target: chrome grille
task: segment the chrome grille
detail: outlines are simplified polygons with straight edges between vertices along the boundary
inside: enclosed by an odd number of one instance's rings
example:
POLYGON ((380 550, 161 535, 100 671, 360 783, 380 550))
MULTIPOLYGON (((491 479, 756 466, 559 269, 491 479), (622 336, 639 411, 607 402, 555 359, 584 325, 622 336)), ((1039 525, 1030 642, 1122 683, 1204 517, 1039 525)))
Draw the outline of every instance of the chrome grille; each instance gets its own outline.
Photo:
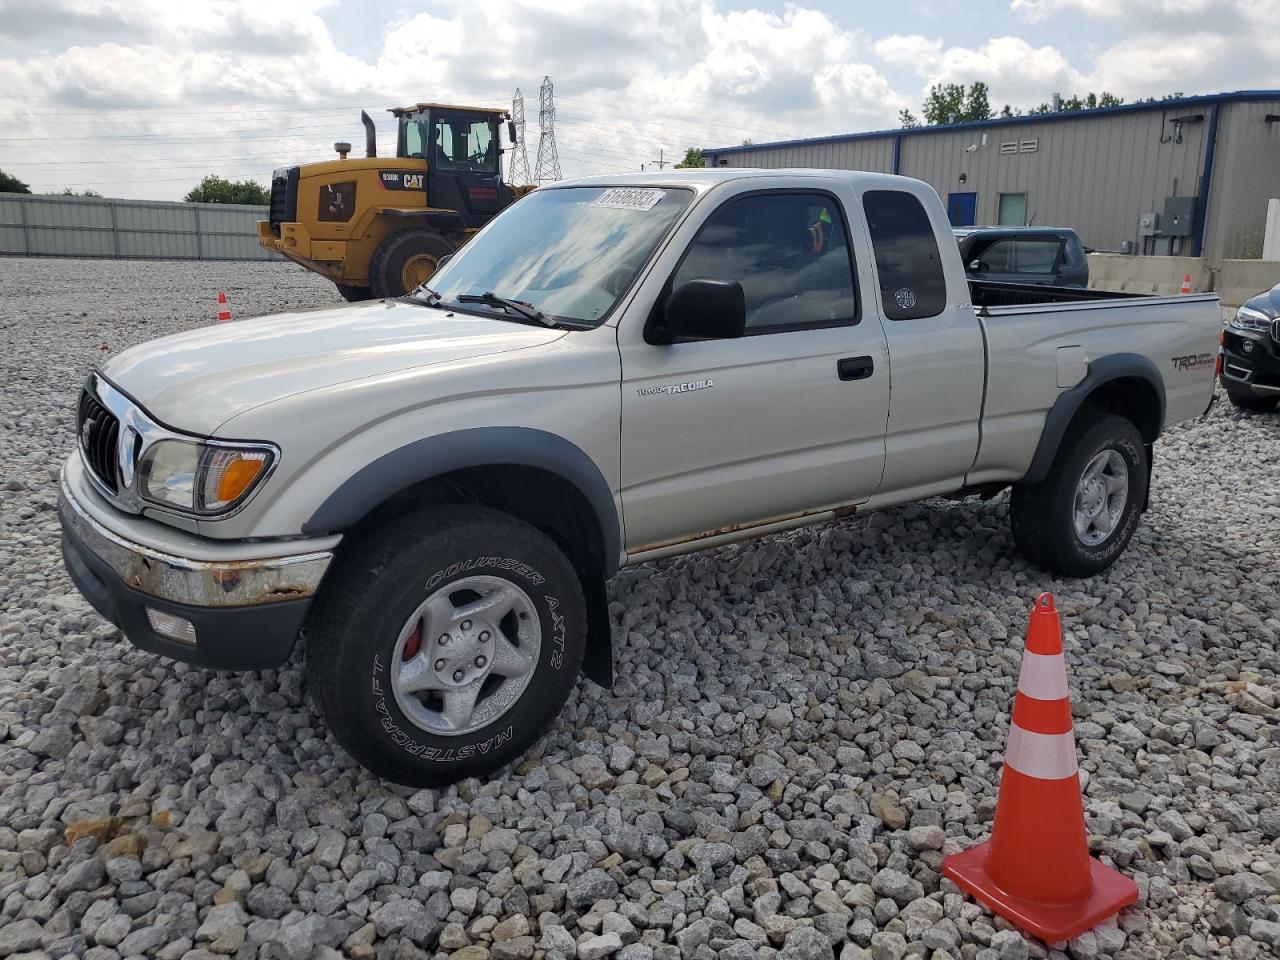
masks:
POLYGON ((79 443, 86 464, 99 481, 113 492, 120 492, 120 474, 118 450, 120 427, 119 420, 94 396, 86 389, 81 394, 78 413, 77 428, 79 443))

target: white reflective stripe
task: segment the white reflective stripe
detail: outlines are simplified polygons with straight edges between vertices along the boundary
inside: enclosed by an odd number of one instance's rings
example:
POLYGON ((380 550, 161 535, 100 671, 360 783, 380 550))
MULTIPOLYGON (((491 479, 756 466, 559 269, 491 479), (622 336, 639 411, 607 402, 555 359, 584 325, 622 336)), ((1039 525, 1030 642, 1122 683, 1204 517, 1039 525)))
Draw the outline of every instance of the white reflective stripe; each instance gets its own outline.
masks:
POLYGON ((1073 733, 1053 734, 1040 734, 1027 731, 1015 725, 1011 725, 1005 760, 1008 766, 1027 776, 1048 780, 1055 780, 1074 775, 1077 770, 1077 757, 1073 733))
POLYGON ((1027 696, 1040 700, 1050 701, 1063 699, 1069 696, 1064 654, 1060 653, 1052 655, 1041 655, 1026 650, 1023 655, 1018 685, 1018 691, 1027 696))

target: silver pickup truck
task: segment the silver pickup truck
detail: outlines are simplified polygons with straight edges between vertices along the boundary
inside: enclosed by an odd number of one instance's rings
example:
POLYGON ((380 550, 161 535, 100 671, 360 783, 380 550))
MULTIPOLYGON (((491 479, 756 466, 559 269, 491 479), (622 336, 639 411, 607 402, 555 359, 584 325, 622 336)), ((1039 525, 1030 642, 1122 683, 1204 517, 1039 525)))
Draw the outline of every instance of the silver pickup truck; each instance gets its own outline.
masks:
POLYGON ((61 473, 65 564, 86 598, 142 649, 218 669, 259 669, 282 665, 305 632, 308 683, 335 736, 359 762, 388 779, 422 786, 490 772, 517 757, 557 716, 580 672, 610 685, 612 657, 605 582, 622 566, 939 495, 992 495, 1010 486, 1013 541, 1030 562, 1060 574, 1083 577, 1108 567, 1127 546, 1148 500, 1153 446, 1166 425, 1201 415, 1211 402, 1221 320, 1214 296, 1146 297, 968 281, 939 197, 921 181, 860 172, 710 170, 565 182, 538 190, 509 207, 409 298, 257 319, 168 337, 123 352, 90 378, 80 398, 77 447, 61 473))

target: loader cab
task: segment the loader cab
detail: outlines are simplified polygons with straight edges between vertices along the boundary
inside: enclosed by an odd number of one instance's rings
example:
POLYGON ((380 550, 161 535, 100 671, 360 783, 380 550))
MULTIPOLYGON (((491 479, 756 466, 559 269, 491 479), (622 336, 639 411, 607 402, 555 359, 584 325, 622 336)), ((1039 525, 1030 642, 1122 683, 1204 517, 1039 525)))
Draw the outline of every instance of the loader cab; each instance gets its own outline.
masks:
POLYGON ((413 107, 397 108, 390 111, 398 117, 397 157, 424 159, 427 169, 425 183, 428 207, 457 211, 465 228, 479 228, 514 199, 501 176, 501 128, 507 116, 505 111, 431 104, 418 104, 413 107))

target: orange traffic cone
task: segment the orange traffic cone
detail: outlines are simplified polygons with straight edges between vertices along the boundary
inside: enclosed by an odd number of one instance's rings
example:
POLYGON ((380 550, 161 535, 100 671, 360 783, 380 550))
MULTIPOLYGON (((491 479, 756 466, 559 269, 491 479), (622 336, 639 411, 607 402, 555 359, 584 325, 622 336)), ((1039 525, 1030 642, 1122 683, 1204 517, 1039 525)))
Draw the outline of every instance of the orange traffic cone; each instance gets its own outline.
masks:
POLYGON ((218 297, 218 307, 217 322, 223 322, 230 321, 232 317, 225 292, 219 292, 218 297))
POLYGON ((1188 272, 1184 277, 1182 285, 1180 289, 1180 294, 1188 294, 1192 292, 1191 281, 1191 276, 1188 272))
POLYGON ((1089 855, 1080 787, 1059 616, 1050 592, 1038 597, 1030 618, 991 839, 945 859, 941 871, 965 891, 1019 927, 1051 943, 1069 940, 1138 900, 1136 883, 1089 855))

